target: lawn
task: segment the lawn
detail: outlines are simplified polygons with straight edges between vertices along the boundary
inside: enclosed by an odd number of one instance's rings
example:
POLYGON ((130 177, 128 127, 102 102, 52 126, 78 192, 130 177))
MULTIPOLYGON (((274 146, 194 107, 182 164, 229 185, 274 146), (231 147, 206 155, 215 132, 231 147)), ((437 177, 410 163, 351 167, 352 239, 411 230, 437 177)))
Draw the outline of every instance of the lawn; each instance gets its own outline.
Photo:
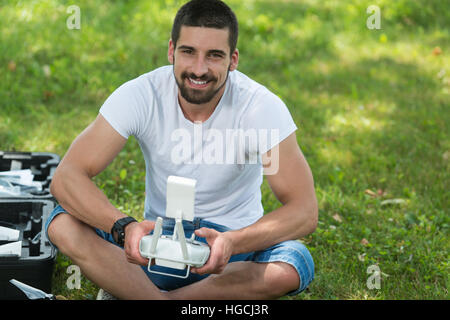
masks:
MULTIPOLYGON (((448 299, 449 275, 450 119, 450 3, 444 0, 416 1, 261 0, 228 1, 240 21, 240 70, 266 86, 282 98, 289 108, 299 129, 297 135, 298 142, 312 169, 319 203, 319 223, 316 232, 302 240, 310 249, 316 264, 315 279, 306 291, 296 296, 282 299, 448 299), (380 8, 381 29, 368 29, 366 22, 372 15, 365 10, 372 4, 380 8), (373 267, 380 269, 380 286, 373 287, 373 267)), ((123 83, 159 66, 167 64, 167 45, 173 18, 182 1, 143 0, 127 1, 79 0, 75 1, 1 1, 0 10, 0 150, 53 152, 63 156, 73 140, 96 116, 101 105, 113 90, 123 83), (81 29, 69 29, 66 24, 72 13, 66 10, 75 3, 81 11, 81 29)), ((144 201, 144 161, 136 140, 131 137, 125 148, 108 168, 94 180, 117 207, 127 214, 142 220, 144 201)), ((73 299, 94 299, 98 288, 83 277, 80 289, 68 289, 66 282, 70 275, 65 271, 72 262, 60 253, 56 261, 52 292, 73 299)), ((280 206, 265 181, 262 188, 264 209, 268 212, 280 206)))

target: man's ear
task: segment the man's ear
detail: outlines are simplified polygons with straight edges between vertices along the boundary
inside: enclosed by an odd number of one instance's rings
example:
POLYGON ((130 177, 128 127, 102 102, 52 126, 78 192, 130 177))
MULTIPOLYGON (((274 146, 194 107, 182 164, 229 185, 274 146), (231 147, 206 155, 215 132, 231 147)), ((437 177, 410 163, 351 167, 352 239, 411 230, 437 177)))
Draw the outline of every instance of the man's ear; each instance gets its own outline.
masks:
POLYGON ((237 48, 236 48, 231 57, 231 61, 229 69, 229 71, 233 71, 237 69, 239 60, 239 52, 237 48))
POLYGON ((168 49, 168 60, 170 64, 173 64, 174 62, 174 46, 172 40, 172 39, 169 40, 168 49))

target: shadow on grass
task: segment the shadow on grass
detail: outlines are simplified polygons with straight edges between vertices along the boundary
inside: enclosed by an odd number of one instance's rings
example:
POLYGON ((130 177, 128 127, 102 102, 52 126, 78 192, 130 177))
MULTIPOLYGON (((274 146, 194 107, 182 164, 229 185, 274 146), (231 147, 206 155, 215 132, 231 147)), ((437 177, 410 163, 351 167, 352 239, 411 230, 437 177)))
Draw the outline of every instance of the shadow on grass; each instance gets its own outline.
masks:
POLYGON ((445 162, 442 158, 444 143, 449 141, 446 125, 450 119, 446 110, 445 98, 439 93, 441 86, 431 75, 413 64, 401 63, 389 58, 383 58, 378 60, 364 59, 353 64, 342 66, 338 64, 324 75, 313 70, 303 75, 299 81, 307 94, 303 95, 296 101, 289 99, 292 105, 297 104, 293 112, 304 126, 300 126, 300 142, 306 155, 310 160, 317 179, 323 185, 339 183, 346 187, 345 179, 356 178, 368 183, 376 183, 382 176, 399 191, 404 187, 414 188, 424 196, 431 191, 435 194, 437 207, 442 207, 444 200, 441 195, 446 194, 441 178, 445 175, 445 162), (339 181, 331 177, 337 166, 341 172, 339 181), (361 176, 376 171, 374 176, 361 176), (396 181, 401 174, 403 182, 396 181))

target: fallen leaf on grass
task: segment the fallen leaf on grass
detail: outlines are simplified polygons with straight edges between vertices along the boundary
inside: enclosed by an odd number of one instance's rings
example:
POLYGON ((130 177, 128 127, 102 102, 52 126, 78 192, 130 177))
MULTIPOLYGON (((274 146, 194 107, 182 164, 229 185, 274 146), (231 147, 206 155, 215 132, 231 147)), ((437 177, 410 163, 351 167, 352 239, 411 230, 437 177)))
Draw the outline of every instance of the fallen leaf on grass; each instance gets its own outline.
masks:
POLYGON ((415 24, 414 23, 412 20, 407 17, 402 17, 403 21, 408 25, 410 26, 415 24))
POLYGON ((396 204, 405 204, 406 202, 406 200, 404 199, 387 199, 389 200, 385 200, 380 203, 381 206, 396 204))
POLYGON ((341 223, 342 222, 342 218, 339 216, 340 215, 336 213, 336 214, 331 217, 336 221, 341 223))
POLYGON ((44 74, 47 78, 50 77, 51 73, 51 69, 50 69, 49 65, 44 65, 42 68, 42 69, 44 73, 44 74))
POLYGON ((11 70, 9 71, 14 72, 16 69, 16 63, 14 61, 10 61, 8 64, 8 70, 11 70))
POLYGON ((44 100, 46 100, 46 101, 53 97, 53 95, 54 95, 52 91, 45 90, 43 96, 44 94, 44 100))
POLYGON ((450 150, 448 151, 446 151, 442 156, 442 158, 446 161, 450 159, 450 150))
POLYGON ((373 197, 376 197, 377 195, 376 193, 369 189, 366 189, 364 192, 364 193, 373 197))
POLYGON ((438 56, 438 55, 442 54, 442 49, 438 46, 434 48, 432 52, 432 53, 434 56, 438 56))
POLYGON ((374 198, 381 197, 385 196, 387 193, 383 190, 378 188, 376 192, 369 189, 367 189, 363 192, 366 194, 374 198))
POLYGON ((361 243, 364 247, 365 246, 369 244, 369 241, 366 239, 364 238, 360 241, 360 245, 361 243))

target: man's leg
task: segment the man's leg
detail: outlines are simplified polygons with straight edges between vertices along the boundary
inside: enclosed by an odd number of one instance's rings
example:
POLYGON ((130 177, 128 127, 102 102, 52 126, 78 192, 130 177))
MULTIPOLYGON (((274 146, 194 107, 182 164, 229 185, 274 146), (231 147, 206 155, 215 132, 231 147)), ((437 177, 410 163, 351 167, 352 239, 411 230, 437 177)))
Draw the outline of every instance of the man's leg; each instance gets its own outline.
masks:
POLYGON ((308 249, 301 242, 292 240, 283 242, 261 251, 256 252, 247 257, 242 258, 246 261, 237 261, 229 263, 221 274, 212 275, 200 281, 188 286, 169 292, 169 298, 178 299, 275 299, 287 294, 294 295, 304 291, 314 277, 314 262, 308 249))
POLYGON ((48 234, 50 241, 56 245, 61 252, 71 258, 72 261, 79 266, 85 276, 99 286, 118 298, 123 299, 168 299, 148 278, 140 266, 128 262, 122 249, 113 244, 106 241, 97 235, 94 229, 68 214, 63 213, 55 217, 48 227, 48 234))
POLYGON ((229 263, 221 274, 214 274, 198 282, 182 288, 168 292, 169 298, 174 299, 245 299, 249 300, 256 299, 276 299, 300 287, 298 272, 291 265, 281 262, 276 262, 262 263, 247 261, 229 263))

